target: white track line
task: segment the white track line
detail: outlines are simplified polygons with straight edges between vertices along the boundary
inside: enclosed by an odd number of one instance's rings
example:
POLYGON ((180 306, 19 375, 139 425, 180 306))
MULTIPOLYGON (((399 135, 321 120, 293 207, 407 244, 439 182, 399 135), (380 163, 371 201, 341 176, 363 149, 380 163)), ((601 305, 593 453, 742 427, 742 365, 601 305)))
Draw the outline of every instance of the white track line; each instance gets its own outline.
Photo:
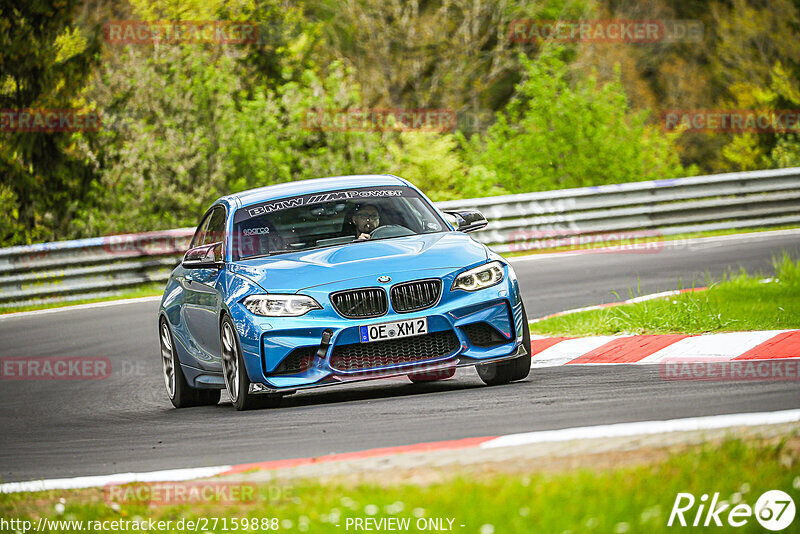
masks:
MULTIPOLYGON (((671 239, 654 243, 665 246, 663 248, 676 248, 709 243, 774 237, 778 237, 786 235, 792 235, 800 233, 800 229, 786 229, 781 230, 758 232, 751 232, 718 236, 703 237, 684 239, 671 239)), ((505 259, 512 263, 535 260, 543 260, 556 258, 573 255, 578 255, 602 252, 613 253, 618 247, 608 247, 604 248, 570 250, 561 252, 541 253, 534 253, 522 256, 512 256, 505 259)))
POLYGON ((633 304, 666 297, 675 296, 702 289, 708 289, 704 287, 702 288, 690 288, 675 290, 666 291, 658 293, 650 294, 632 298, 622 302, 622 304, 633 304))
MULTIPOLYGON (((529 324, 536 323, 548 319, 565 315, 569 315, 582 312, 615 307, 628 304, 632 304, 674 296, 696 291, 709 289, 705 287, 696 288, 673 290, 639 296, 623 301, 588 306, 566 310, 531 320, 529 320, 529 324)), ((764 279, 763 281, 772 279, 764 279)))
POLYGON ((213 476, 231 469, 231 466, 214 466, 216 467, 192 468, 167 470, 139 473, 121 473, 109 475, 29 481, 25 482, 16 482, 0 484, 0 493, 30 492, 63 489, 76 489, 105 486, 111 484, 117 485, 138 482, 145 482, 184 481, 213 476))
MULTIPOLYGON (((683 431, 707 430, 743 426, 759 426, 795 422, 800 421, 800 409, 782 411, 720 415, 658 421, 649 421, 569 428, 565 429, 514 434, 498 437, 480 444, 478 448, 484 449, 550 442, 560 442, 583 439, 600 439, 683 431)), ((231 470, 236 466, 217 466, 213 467, 168 470, 140 473, 123 473, 111 475, 29 481, 0 484, 0 493, 30 492, 63 489, 76 489, 139 482, 169 482, 183 481, 214 476, 231 470)))
POLYGON ((69 305, 55 308, 0 314, 0 320, 42 315, 46 314, 69 311, 75 311, 113 306, 125 304, 133 304, 135 303, 160 301, 163 296, 151 296, 100 302, 74 305, 69 305))
POLYGON ((728 427, 769 425, 800 421, 800 410, 788 410, 784 411, 721 415, 657 421, 650 421, 581 427, 507 435, 480 444, 479 448, 485 449, 541 443, 589 439, 604 439, 671 432, 719 429, 728 427))

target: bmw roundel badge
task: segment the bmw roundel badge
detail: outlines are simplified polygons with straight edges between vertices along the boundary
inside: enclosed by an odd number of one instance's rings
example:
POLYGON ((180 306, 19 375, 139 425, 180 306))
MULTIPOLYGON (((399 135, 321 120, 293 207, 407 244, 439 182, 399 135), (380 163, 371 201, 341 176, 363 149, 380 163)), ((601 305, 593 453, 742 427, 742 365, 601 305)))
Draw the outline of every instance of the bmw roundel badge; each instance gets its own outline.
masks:
POLYGON ((391 277, 389 276, 384 275, 377 278, 378 282, 385 283, 387 283, 391 281, 391 277))

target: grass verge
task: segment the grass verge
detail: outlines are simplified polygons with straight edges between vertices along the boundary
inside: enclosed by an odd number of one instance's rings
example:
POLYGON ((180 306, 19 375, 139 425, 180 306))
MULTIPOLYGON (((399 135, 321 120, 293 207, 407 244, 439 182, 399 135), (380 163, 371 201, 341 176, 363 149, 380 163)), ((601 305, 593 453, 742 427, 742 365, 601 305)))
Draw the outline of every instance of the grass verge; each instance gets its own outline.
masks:
POLYGON ((776 276, 765 283, 760 277, 752 277, 743 272, 727 276, 725 280, 703 291, 682 294, 677 296, 548 318, 531 325, 531 333, 543 335, 608 335, 625 333, 640 334, 689 333, 785 329, 800 328, 800 262, 794 262, 787 254, 779 260, 773 260, 776 276))
POLYGON ((92 299, 85 299, 57 302, 49 302, 34 304, 27 306, 19 306, 13 307, 0 305, 0 314, 66 307, 75 305, 135 298, 151 296, 159 296, 163 294, 165 283, 152 283, 127 290, 120 291, 118 294, 92 299))
MULTIPOLYGON (((221 518, 227 518, 227 530, 231 532, 233 518, 276 519, 277 530, 287 532, 347 532, 356 530, 348 520, 371 518, 375 520, 394 518, 409 522, 408 531, 416 532, 427 519, 440 519, 445 527, 452 518, 452 531, 484 534, 546 532, 646 532, 655 533, 671 531, 666 525, 678 492, 689 492, 699 499, 701 495, 719 492, 719 500, 730 504, 747 503, 752 507, 764 491, 778 489, 788 493, 797 503, 800 498, 798 463, 800 440, 796 432, 776 441, 730 439, 721 443, 686 447, 659 460, 639 465, 624 464, 603 469, 586 468, 568 469, 556 472, 537 471, 535 464, 519 472, 485 471, 469 477, 457 469, 445 480, 427 484, 405 482, 390 484, 303 480, 258 485, 257 498, 249 503, 225 504, 206 502, 201 504, 160 506, 137 504, 109 504, 102 489, 52 491, 39 493, 0 495, 0 517, 29 520, 35 524, 41 517, 70 521, 151 520, 207 520, 200 532, 223 532, 221 518), (217 528, 212 528, 212 518, 217 518, 217 528)), ((753 516, 739 532, 764 531, 753 516)), ((685 514, 690 523, 697 513, 697 505, 685 514)), ((76 532, 75 526, 57 531, 76 532)))

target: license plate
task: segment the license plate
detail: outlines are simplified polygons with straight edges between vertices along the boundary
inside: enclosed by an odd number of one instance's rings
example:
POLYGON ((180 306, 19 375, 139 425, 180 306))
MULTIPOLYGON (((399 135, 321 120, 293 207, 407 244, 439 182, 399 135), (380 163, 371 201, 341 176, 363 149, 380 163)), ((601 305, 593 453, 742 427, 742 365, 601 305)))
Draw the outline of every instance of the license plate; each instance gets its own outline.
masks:
POLYGON ((360 326, 360 342, 369 342, 399 338, 424 334, 428 333, 427 318, 412 319, 371 325, 364 325, 360 326))

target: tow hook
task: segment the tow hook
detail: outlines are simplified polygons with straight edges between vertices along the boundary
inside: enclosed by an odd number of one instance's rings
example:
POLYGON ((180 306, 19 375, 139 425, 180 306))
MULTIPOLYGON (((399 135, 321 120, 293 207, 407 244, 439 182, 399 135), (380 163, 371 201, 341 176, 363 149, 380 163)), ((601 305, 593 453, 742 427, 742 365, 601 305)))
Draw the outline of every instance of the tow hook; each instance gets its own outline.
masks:
POLYGON ((333 334, 332 330, 328 329, 323 331, 320 345, 316 353, 316 356, 321 359, 324 359, 333 334))

